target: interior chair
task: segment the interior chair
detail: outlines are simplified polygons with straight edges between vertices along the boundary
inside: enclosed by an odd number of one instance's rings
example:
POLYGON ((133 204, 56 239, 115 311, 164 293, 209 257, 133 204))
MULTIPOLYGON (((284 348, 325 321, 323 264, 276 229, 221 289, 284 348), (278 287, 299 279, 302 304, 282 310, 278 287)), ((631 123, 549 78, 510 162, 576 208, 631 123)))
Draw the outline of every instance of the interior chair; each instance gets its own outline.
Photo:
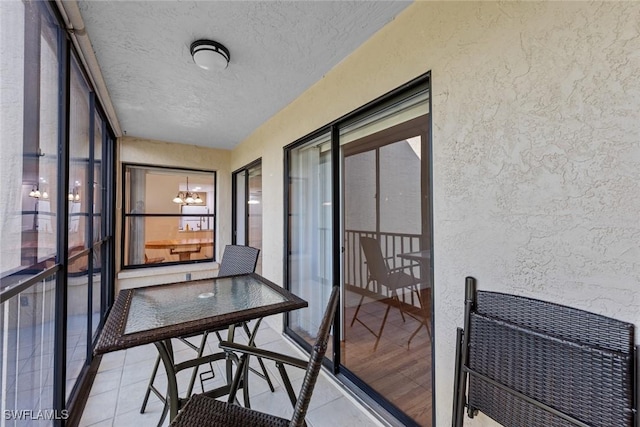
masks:
MULTIPOLYGON (((259 249, 247 246, 231 245, 226 245, 219 268, 218 277, 223 277, 250 273, 254 272, 256 266, 259 253, 259 249)), ((158 426, 162 424, 168 412, 168 407, 165 395, 154 386, 154 382, 160 365, 161 359, 159 354, 156 359, 141 408, 139 413, 144 413, 151 393, 157 396, 165 405, 158 426)), ((194 344, 185 338, 177 338, 182 342, 197 353, 196 358, 201 357, 206 347, 206 343, 208 336, 211 332, 215 333, 219 341, 223 341, 219 330, 205 332, 202 336, 198 345, 194 344)), ((204 381, 214 378, 214 366, 210 364, 209 369, 199 374, 202 390, 204 393, 204 381)), ((250 370, 266 380, 272 392, 275 390, 262 361, 258 359, 263 372, 252 369, 250 370)), ((186 394, 188 396, 192 393, 199 367, 195 367, 186 394)), ((241 324, 247 336, 251 336, 251 331, 246 323, 241 324)))
POLYGON ((419 264, 411 264, 391 268, 386 261, 395 257, 384 257, 379 243, 375 238, 360 236, 360 244, 364 254, 369 273, 365 290, 372 292, 363 292, 360 298, 350 325, 351 327, 357 321, 376 337, 376 339, 373 350, 376 350, 382 335, 391 306, 395 305, 399 310, 404 322, 405 319, 403 305, 398 295, 398 289, 407 288, 415 291, 421 306, 419 289, 420 279, 413 276, 413 267, 419 267, 419 264), (375 299, 380 295, 384 296, 384 301, 387 305, 379 330, 377 332, 373 330, 357 317, 363 302, 366 295, 375 299), (380 287, 382 284, 387 290, 382 294, 380 287), (369 289, 370 285, 375 283, 375 287, 369 289))
POLYGON ((339 288, 334 286, 322 320, 309 360, 307 361, 285 355, 231 342, 221 342, 220 347, 227 351, 231 351, 241 354, 240 362, 233 381, 230 394, 227 402, 220 401, 202 394, 193 396, 171 424, 175 427, 274 427, 293 427, 306 426, 305 417, 327 348, 328 339, 338 305, 339 293, 339 288), (246 376, 250 356, 254 356, 275 361, 294 409, 292 418, 289 420, 233 404, 239 384, 246 376), (285 364, 307 370, 301 389, 296 397, 285 369, 285 364))

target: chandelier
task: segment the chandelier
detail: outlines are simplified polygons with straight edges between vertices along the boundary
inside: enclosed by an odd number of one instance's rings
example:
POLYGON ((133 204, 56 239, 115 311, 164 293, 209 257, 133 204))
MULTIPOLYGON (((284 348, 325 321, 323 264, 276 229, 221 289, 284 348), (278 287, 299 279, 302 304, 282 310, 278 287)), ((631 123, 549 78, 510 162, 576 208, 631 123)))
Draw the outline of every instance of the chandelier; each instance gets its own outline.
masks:
POLYGON ((186 178, 186 192, 179 191, 175 198, 173 198, 173 202, 177 204, 189 205, 192 204, 202 204, 203 202, 198 193, 189 191, 188 175, 186 178))
POLYGON ((46 190, 43 190, 41 194, 39 187, 37 184, 33 185, 31 190, 29 193, 29 197, 39 199, 41 198, 46 199, 50 198, 46 190))
POLYGON ((68 201, 75 203, 79 203, 81 198, 80 195, 80 182, 76 180, 74 185, 68 194, 68 201))

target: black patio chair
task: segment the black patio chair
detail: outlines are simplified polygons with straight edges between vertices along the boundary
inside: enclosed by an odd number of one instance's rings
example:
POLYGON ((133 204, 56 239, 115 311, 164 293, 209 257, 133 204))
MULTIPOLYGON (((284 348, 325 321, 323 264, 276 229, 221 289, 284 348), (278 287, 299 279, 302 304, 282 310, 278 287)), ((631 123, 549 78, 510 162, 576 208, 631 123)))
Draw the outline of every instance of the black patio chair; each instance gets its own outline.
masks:
POLYGON ((176 427, 270 427, 274 426, 283 427, 293 427, 306 426, 305 417, 327 348, 328 341, 339 299, 339 287, 334 287, 321 323, 309 360, 307 361, 274 352, 230 342, 221 342, 220 347, 227 351, 241 353, 240 362, 231 389, 227 403, 204 395, 194 395, 170 425, 176 427), (238 387, 246 376, 250 356, 254 356, 275 361, 294 409, 293 417, 289 420, 233 404, 238 387), (305 375, 302 386, 297 398, 294 393, 288 376, 285 369, 285 364, 307 370, 305 375))
POLYGON ((401 301, 398 296, 398 290, 402 288, 407 288, 415 292, 420 302, 419 284, 422 282, 412 274, 413 267, 418 267, 418 264, 404 265, 399 267, 391 268, 387 263, 387 258, 384 257, 378 240, 368 237, 360 236, 360 244, 364 253, 369 273, 366 290, 369 290, 369 285, 375 282, 376 286, 371 293, 363 293, 360 298, 350 325, 351 327, 357 321, 376 337, 376 339, 373 350, 376 350, 382 335, 392 303, 397 306, 404 322, 405 319, 401 301), (358 314, 366 294, 376 299, 379 295, 392 300, 386 301, 387 305, 383 319, 377 332, 358 318, 358 314), (380 284, 386 288, 384 295, 380 290, 380 284))

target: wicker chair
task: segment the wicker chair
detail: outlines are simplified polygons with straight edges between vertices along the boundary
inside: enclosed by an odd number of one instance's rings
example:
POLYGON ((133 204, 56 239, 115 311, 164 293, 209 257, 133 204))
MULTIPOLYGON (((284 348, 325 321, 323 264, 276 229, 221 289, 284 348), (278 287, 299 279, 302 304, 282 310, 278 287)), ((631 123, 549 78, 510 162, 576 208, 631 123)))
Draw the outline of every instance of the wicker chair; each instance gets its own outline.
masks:
POLYGON ((634 325, 600 315, 555 303, 509 294, 476 290, 475 278, 466 277, 464 329, 458 328, 453 417, 453 427, 464 426, 466 406, 467 417, 473 418, 479 411, 504 426, 551 427, 638 427, 638 402, 634 402, 634 391, 638 388, 636 366, 640 348, 634 348, 634 325))
POLYGON ((291 401, 294 406, 293 418, 289 420, 221 401, 202 395, 193 396, 170 426, 179 427, 265 427, 269 426, 296 427, 307 425, 304 420, 327 347, 328 340, 338 303, 339 293, 339 287, 334 287, 330 296, 328 305, 323 318, 308 362, 288 356, 256 348, 228 342, 221 342, 220 347, 226 350, 241 353, 240 363, 233 382, 228 402, 233 402, 242 377, 246 377, 248 363, 251 355, 274 360, 282 377, 291 401), (306 369, 306 373, 298 398, 293 393, 291 383, 287 375, 284 364, 306 369))
MULTIPOLYGON (((227 245, 223 254, 218 273, 218 277, 222 277, 250 273, 254 272, 256 267, 259 249, 247 246, 227 245)), ((168 407, 165 396, 153 385, 160 365, 161 359, 158 354, 151 376, 140 411, 140 413, 144 413, 151 393, 154 393, 165 405, 163 412, 158 425, 162 424, 168 412, 168 407)), ((196 345, 184 338, 178 338, 182 342, 197 353, 197 358, 202 357, 209 333, 214 332, 221 342, 220 330, 214 331, 209 331, 203 334, 198 345, 196 345)), ((200 373, 200 378, 201 386, 204 392, 204 382, 214 377, 214 367, 210 364, 210 368, 200 373)), ((251 370, 259 376, 266 380, 272 392, 275 390, 262 361, 258 359, 262 369, 262 373, 251 369, 251 370)), ((198 369, 196 367, 193 372, 189 386, 187 390, 187 397, 192 393, 198 369)), ((246 323, 241 324, 247 336, 251 336, 251 331, 246 323)))

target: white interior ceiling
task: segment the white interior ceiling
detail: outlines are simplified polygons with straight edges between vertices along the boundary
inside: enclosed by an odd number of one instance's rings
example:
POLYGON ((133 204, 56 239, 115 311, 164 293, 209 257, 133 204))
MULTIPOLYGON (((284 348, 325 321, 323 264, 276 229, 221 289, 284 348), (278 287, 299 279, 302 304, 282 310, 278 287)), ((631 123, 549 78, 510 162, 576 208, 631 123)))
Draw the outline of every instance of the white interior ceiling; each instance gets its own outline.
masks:
POLYGON ((264 122, 292 101, 410 4, 405 1, 257 1, 78 1, 79 7, 121 127, 130 136, 219 148, 233 148, 264 122), (190 44, 197 39, 211 39, 224 44, 230 51, 231 59, 228 68, 222 71, 206 71, 195 65, 189 52, 190 44))

